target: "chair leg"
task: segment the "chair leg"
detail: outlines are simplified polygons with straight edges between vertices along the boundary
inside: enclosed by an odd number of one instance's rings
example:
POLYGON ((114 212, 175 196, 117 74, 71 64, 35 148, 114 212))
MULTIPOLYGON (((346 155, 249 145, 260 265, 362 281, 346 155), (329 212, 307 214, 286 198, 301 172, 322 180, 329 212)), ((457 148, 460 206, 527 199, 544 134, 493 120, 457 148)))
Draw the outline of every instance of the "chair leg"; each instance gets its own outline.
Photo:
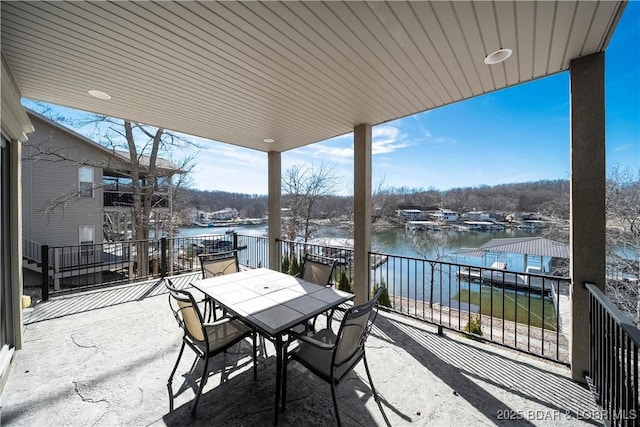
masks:
POLYGON ((385 421, 387 426, 391 425, 390 424, 385 412, 382 406, 382 404, 375 389, 370 372, 366 358, 366 352, 363 356, 363 359, 367 375, 374 398, 378 406, 385 421))
POLYGON ((333 379, 331 377, 330 381, 332 396, 337 423, 338 427, 342 426, 341 425, 341 421, 338 406, 336 392, 336 385, 333 379))
POLYGON ((366 358, 366 352, 363 356, 363 359, 368 379, 371 387, 372 393, 377 403, 379 400, 377 393, 374 386, 370 372, 366 358))
POLYGON ((287 399, 286 395, 287 393, 287 377, 288 363, 289 359, 287 355, 287 349, 288 345, 286 343, 283 349, 284 359, 283 357, 282 386, 282 396, 281 411, 284 413, 287 399))
POLYGON ((326 328, 330 330, 332 330, 332 322, 335 311, 335 309, 331 309, 330 311, 326 312, 326 328))
POLYGON ((252 336, 252 342, 253 346, 252 350, 253 362, 253 371, 254 381, 258 380, 257 379, 257 332, 255 329, 252 336))
POLYGON ((207 296, 205 304, 205 311, 208 312, 208 316, 204 316, 207 320, 207 322, 216 321, 216 316, 217 318, 216 312, 215 301, 207 296))
POLYGON ((208 371, 208 367, 209 357, 208 355, 205 355, 204 360, 204 364, 202 376, 199 388, 197 393, 193 404, 191 414, 192 412, 192 416, 195 416, 197 405, 205 384, 208 371))
POLYGON ((185 342, 183 341, 180 349, 178 357, 169 377, 167 385, 169 394, 170 402, 170 412, 173 411, 173 402, 172 381, 173 377, 176 371, 182 356, 185 346, 185 342))

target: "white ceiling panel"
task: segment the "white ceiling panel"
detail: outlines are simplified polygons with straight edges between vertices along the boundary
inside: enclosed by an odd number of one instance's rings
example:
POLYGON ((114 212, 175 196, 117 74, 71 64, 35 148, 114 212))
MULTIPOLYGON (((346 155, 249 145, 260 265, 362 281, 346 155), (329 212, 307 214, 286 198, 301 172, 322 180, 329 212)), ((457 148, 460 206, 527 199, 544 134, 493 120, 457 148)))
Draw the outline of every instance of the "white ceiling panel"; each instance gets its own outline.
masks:
POLYGON ((130 120, 263 151, 284 151, 350 132, 356 124, 369 123, 375 125, 568 69, 570 60, 604 50, 624 8, 625 1, 535 1, 295 2, 70 2, 14 1, 1 3, 2 53, 24 97, 130 120), (503 63, 491 66, 484 64, 484 56, 500 48, 511 48, 514 54, 503 63), (112 100, 98 100, 87 93, 94 88, 111 94, 112 100), (265 145, 265 137, 276 141, 265 145))

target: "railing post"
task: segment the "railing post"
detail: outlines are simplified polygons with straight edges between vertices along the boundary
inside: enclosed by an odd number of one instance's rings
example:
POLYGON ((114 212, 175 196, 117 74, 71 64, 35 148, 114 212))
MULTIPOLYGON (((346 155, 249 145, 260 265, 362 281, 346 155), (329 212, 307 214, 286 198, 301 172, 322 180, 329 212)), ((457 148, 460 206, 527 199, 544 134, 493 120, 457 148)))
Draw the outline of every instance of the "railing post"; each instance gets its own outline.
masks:
POLYGON ((133 244, 131 240, 129 240, 128 243, 128 271, 129 269, 128 280, 130 282, 132 282, 134 277, 134 265, 135 259, 133 253, 133 244))
POLYGON ((238 248, 238 236, 236 232, 234 231, 232 234, 233 250, 237 250, 238 248))
POLYGON ((160 274, 162 278, 166 277, 167 273, 167 238, 163 236, 160 240, 161 246, 161 259, 160 274))
MULTIPOLYGON (((61 291, 60 275, 59 277, 58 272, 61 272, 61 269, 71 262, 71 257, 69 256, 69 261, 65 261, 64 256, 65 256, 64 247, 53 247, 54 267, 53 271, 54 277, 54 291, 61 291)), ((66 254, 68 255, 74 255, 72 254, 66 254)))
POLYGON ((49 301, 49 278, 48 274, 49 268, 49 245, 41 245, 41 283, 42 301, 49 301))

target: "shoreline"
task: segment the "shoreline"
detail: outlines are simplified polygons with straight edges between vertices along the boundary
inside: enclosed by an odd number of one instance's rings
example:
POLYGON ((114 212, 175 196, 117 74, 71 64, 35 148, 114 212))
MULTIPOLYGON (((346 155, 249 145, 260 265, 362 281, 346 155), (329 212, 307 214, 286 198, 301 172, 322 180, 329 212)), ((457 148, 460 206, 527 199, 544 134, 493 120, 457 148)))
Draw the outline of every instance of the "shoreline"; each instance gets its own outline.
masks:
POLYGON ((482 336, 470 338, 498 345, 504 345, 555 359, 562 363, 569 363, 569 338, 566 332, 545 329, 477 313, 470 313, 434 303, 433 308, 429 308, 429 303, 407 298, 401 298, 389 295, 392 307, 389 311, 414 318, 435 325, 440 325, 448 330, 465 335, 463 329, 471 317, 480 320, 482 336))

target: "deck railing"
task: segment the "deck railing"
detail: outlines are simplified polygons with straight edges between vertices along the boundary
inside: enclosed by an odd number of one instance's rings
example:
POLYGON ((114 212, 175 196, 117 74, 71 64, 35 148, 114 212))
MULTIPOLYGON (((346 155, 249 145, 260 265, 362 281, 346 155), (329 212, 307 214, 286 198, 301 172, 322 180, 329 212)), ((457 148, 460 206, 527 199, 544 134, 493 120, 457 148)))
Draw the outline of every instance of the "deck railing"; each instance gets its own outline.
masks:
POLYGON ((244 236, 231 233, 219 235, 206 235, 194 237, 163 238, 156 240, 147 240, 51 247, 42 245, 40 257, 44 266, 41 270, 49 273, 42 275, 42 292, 43 300, 47 300, 50 294, 87 290, 91 288, 126 284, 169 275, 200 271, 199 254, 237 250, 240 264, 252 268, 268 265, 267 239, 262 237, 244 236), (147 253, 148 269, 140 268, 141 253, 147 253))
POLYGON ((23 239, 23 258, 33 262, 41 262, 41 245, 34 241, 27 239, 23 239))
MULTIPOLYGON (((103 193, 103 207, 133 207, 134 197, 133 192, 104 190, 103 193)), ((169 199, 167 196, 154 194, 152 197, 152 206, 159 208, 169 208, 169 199)))
POLYGON ((590 302, 589 306, 590 316, 590 371, 587 376, 588 382, 599 404, 603 410, 603 417, 607 425, 624 426, 636 426, 640 424, 640 408, 639 404, 640 386, 638 351, 640 346, 640 330, 633 324, 632 320, 624 315, 602 292, 595 284, 584 284, 590 294, 590 302))
POLYGON ((569 291, 570 278, 516 272, 491 268, 477 267, 447 262, 389 255, 380 253, 370 253, 370 289, 384 285, 389 291, 389 310, 460 333, 473 339, 492 342, 565 364, 569 363, 568 343, 569 291))

